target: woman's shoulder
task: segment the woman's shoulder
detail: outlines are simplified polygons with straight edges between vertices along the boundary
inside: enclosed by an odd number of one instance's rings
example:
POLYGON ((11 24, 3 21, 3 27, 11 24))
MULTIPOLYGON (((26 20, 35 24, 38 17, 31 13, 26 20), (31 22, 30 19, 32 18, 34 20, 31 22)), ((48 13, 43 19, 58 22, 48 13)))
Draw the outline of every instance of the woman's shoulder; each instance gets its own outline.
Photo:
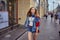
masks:
POLYGON ((35 17, 40 19, 40 17, 38 16, 35 17))
POLYGON ((36 21, 40 20, 40 18, 41 17, 37 16, 35 18, 36 21))

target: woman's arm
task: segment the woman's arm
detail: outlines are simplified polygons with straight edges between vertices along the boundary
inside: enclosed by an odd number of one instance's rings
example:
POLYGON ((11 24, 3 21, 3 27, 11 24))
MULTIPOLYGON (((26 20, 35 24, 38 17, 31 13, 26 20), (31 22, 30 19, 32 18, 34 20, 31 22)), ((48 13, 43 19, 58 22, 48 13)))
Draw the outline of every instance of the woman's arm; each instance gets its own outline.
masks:
POLYGON ((27 16, 24 26, 27 27, 28 23, 28 18, 27 16))
POLYGON ((38 27, 36 27, 36 33, 38 33, 38 27))
POLYGON ((39 31, 40 21, 36 22, 36 33, 40 32, 39 31))

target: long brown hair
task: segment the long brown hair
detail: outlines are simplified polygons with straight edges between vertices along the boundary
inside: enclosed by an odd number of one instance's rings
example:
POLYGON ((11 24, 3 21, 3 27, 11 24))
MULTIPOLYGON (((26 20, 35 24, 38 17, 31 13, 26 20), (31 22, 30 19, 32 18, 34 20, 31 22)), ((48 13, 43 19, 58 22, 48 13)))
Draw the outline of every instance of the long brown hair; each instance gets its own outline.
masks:
MULTIPOLYGON (((27 15, 27 17, 30 16, 28 17, 32 16, 31 10, 33 10, 31 9, 35 7, 33 7, 31 7, 28 12, 27 15)), ((34 15, 38 14, 37 13, 37 9, 35 8, 35 12, 34 15)))

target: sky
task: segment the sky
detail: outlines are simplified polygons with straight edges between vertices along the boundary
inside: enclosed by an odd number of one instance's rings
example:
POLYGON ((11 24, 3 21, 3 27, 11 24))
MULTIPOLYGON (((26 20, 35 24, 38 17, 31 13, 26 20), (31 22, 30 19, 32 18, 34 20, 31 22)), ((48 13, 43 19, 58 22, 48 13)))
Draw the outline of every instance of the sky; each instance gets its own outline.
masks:
POLYGON ((57 7, 59 2, 60 5, 60 0, 52 0, 48 0, 49 7, 49 11, 51 11, 57 7), (55 2, 54 4, 54 8, 53 5, 53 1, 55 2))

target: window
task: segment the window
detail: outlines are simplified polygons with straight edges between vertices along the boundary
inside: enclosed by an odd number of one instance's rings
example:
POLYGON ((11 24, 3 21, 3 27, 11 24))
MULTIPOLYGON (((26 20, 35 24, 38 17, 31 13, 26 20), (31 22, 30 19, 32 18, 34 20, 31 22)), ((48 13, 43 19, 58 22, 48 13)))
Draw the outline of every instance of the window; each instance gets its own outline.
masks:
POLYGON ((5 1, 0 1, 0 11, 6 11, 7 9, 5 1))

